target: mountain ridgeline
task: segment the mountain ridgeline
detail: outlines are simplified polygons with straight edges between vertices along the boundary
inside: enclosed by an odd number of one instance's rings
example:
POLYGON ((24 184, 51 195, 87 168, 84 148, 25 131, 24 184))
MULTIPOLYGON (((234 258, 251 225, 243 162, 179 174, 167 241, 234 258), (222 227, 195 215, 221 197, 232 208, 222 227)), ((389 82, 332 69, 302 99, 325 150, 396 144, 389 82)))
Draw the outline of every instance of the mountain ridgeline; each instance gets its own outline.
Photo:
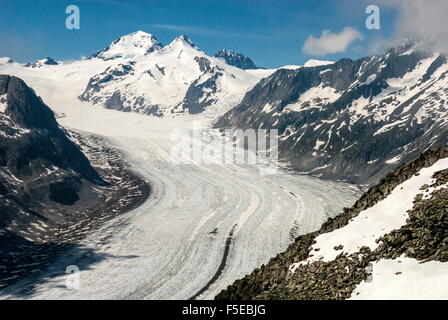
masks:
POLYGON ((428 148, 446 145, 448 134, 448 77, 448 62, 445 54, 427 52, 418 44, 410 42, 389 50, 384 54, 363 58, 358 60, 342 59, 333 64, 314 67, 304 67, 294 70, 280 69, 270 76, 261 80, 254 88, 247 93, 239 104, 219 119, 215 124, 215 128, 278 128, 281 135, 279 143, 280 157, 287 166, 300 172, 326 178, 347 180, 351 182, 369 184, 376 182, 394 167, 409 160, 428 148))
POLYGON ((109 47, 94 54, 90 59, 98 59, 98 63, 107 63, 105 70, 91 77, 84 91, 80 94, 79 99, 105 108, 128 112, 136 112, 157 117, 183 113, 198 114, 214 106, 228 110, 240 100, 245 92, 259 81, 261 77, 241 69, 256 67, 249 58, 229 51, 221 51, 226 54, 218 58, 208 56, 203 52, 185 35, 177 37, 169 44, 164 47, 153 35, 140 31, 116 39, 109 47), (230 58, 232 63, 227 63, 230 58))

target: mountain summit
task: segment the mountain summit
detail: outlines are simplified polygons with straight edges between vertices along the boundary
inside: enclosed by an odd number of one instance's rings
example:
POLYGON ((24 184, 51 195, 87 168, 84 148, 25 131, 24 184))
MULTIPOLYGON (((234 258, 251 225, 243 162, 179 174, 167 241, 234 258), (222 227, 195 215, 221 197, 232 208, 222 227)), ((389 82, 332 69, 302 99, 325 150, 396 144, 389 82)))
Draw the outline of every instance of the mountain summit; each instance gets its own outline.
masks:
POLYGON ((253 61, 248 57, 242 54, 235 51, 222 49, 217 52, 214 56, 214 57, 222 59, 228 64, 244 70, 249 69, 257 69, 257 67, 253 61))
POLYGON ((121 37, 117 39, 113 42, 105 49, 96 53, 91 57, 107 60, 119 58, 131 59, 140 56, 146 55, 157 50, 160 50, 163 46, 153 35, 142 31, 137 31, 121 37))
POLYGON ((164 47, 151 35, 139 32, 117 39, 109 48, 95 56, 105 60, 110 60, 106 69, 90 78, 86 88, 78 98, 109 109, 138 112, 146 115, 161 116, 179 113, 199 113, 212 106, 219 105, 227 110, 238 102, 246 91, 260 80, 261 76, 244 71, 227 64, 224 60, 211 57, 202 51, 185 35, 178 36, 170 43, 164 47))
POLYGON ((173 45, 178 43, 182 43, 183 45, 187 45, 192 47, 198 49, 198 48, 189 37, 185 35, 180 35, 182 36, 177 36, 170 45, 173 45))

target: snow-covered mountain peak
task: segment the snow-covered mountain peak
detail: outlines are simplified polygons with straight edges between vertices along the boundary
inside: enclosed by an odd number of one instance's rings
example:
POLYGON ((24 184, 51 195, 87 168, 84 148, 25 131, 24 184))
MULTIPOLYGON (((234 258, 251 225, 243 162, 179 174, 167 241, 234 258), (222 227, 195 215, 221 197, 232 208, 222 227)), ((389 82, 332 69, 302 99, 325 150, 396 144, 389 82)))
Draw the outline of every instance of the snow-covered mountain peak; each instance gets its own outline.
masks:
POLYGON ((438 55, 442 53, 437 46, 435 39, 422 39, 414 37, 407 37, 401 42, 395 46, 388 49, 385 53, 386 57, 393 56, 402 56, 414 54, 419 55, 426 55, 430 54, 434 55, 438 55))
POLYGON ((155 51, 160 50, 163 46, 161 42, 151 34, 141 31, 137 31, 121 37, 117 39, 109 46, 105 49, 100 51, 92 56, 98 58, 105 60, 109 60, 119 58, 132 59, 136 57, 143 56, 155 51))
POLYGON ((121 59, 115 63, 115 61, 104 71, 95 75, 90 79, 84 92, 80 95, 80 99, 106 108, 127 111, 133 111, 149 115, 162 116, 188 112, 189 113, 200 113, 211 106, 216 106, 224 111, 241 99, 243 94, 259 80, 261 76, 249 73, 229 65, 223 61, 209 56, 195 46, 187 36, 183 35, 177 37, 169 44, 149 55, 138 56, 133 59, 121 59))
POLYGON ((181 48, 179 49, 189 48, 193 48, 197 50, 199 50, 199 49, 188 36, 184 35, 179 35, 181 36, 177 36, 167 47, 167 48, 176 49, 181 48))

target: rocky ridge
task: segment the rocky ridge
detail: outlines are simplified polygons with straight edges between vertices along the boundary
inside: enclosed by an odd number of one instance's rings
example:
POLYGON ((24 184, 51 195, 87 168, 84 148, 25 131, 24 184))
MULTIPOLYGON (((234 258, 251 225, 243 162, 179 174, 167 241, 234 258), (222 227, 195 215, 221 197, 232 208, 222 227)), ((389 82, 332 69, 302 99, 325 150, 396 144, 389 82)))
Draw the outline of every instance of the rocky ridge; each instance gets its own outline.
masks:
POLYGON ((278 129, 280 134, 279 145, 280 156, 285 165, 298 172, 324 178, 346 180, 353 183, 370 185, 376 182, 389 171, 411 159, 427 149, 446 145, 448 137, 448 112, 446 102, 448 98, 448 61, 445 54, 426 51, 422 44, 410 42, 381 54, 356 60, 342 59, 332 64, 299 68, 295 70, 281 69, 261 81, 245 95, 241 102, 217 121, 215 128, 278 129))

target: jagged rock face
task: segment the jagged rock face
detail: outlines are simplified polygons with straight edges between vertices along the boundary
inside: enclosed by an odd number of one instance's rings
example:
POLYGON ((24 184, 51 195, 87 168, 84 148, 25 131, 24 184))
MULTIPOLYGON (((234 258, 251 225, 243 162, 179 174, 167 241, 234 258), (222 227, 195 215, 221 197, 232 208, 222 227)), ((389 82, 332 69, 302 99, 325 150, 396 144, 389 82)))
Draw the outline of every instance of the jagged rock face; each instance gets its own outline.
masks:
POLYGON ((183 106, 188 109, 189 113, 194 114, 202 113, 205 109, 216 101, 213 97, 213 94, 217 92, 217 79, 223 74, 218 72, 204 82, 200 83, 198 79, 193 82, 188 89, 183 102, 183 106))
POLYGON ((445 55, 425 52, 410 43, 378 55, 357 60, 343 59, 333 64, 294 70, 279 70, 269 77, 262 80, 246 94, 241 103, 222 117, 216 124, 217 128, 235 127, 242 128, 278 128, 281 135, 279 143, 280 157, 293 169, 320 177, 342 179, 357 183, 373 183, 393 167, 408 160, 429 147, 445 145, 447 140, 448 111, 446 102, 448 97, 448 63, 445 55))
MULTIPOLYGON (((214 105, 221 105, 227 109, 237 101, 241 100, 243 94, 260 79, 260 77, 230 66, 220 59, 209 57, 203 52, 186 36, 179 36, 167 46, 152 46, 152 51, 135 52, 132 56, 118 59, 104 71, 92 77, 83 93, 78 97, 83 101, 87 101, 105 108, 129 112, 131 111, 154 116, 161 116, 182 113, 199 113, 214 105)), ((128 38, 127 45, 133 47, 134 36, 124 36, 128 38)), ((112 46, 104 52, 112 51, 112 46)))
POLYGON ((18 78, 4 75, 0 75, 0 95, 3 97, 5 106, 4 115, 9 116, 14 123, 24 128, 31 129, 45 129, 52 132, 58 131, 58 126, 53 113, 48 107, 44 105, 40 98, 36 96, 36 95, 32 89, 26 86, 24 82, 18 78))
POLYGON ((249 69, 257 69, 257 67, 253 61, 248 57, 243 55, 243 54, 230 50, 226 50, 222 49, 224 50, 219 50, 214 56, 214 57, 223 59, 228 65, 231 65, 244 70, 249 69))

